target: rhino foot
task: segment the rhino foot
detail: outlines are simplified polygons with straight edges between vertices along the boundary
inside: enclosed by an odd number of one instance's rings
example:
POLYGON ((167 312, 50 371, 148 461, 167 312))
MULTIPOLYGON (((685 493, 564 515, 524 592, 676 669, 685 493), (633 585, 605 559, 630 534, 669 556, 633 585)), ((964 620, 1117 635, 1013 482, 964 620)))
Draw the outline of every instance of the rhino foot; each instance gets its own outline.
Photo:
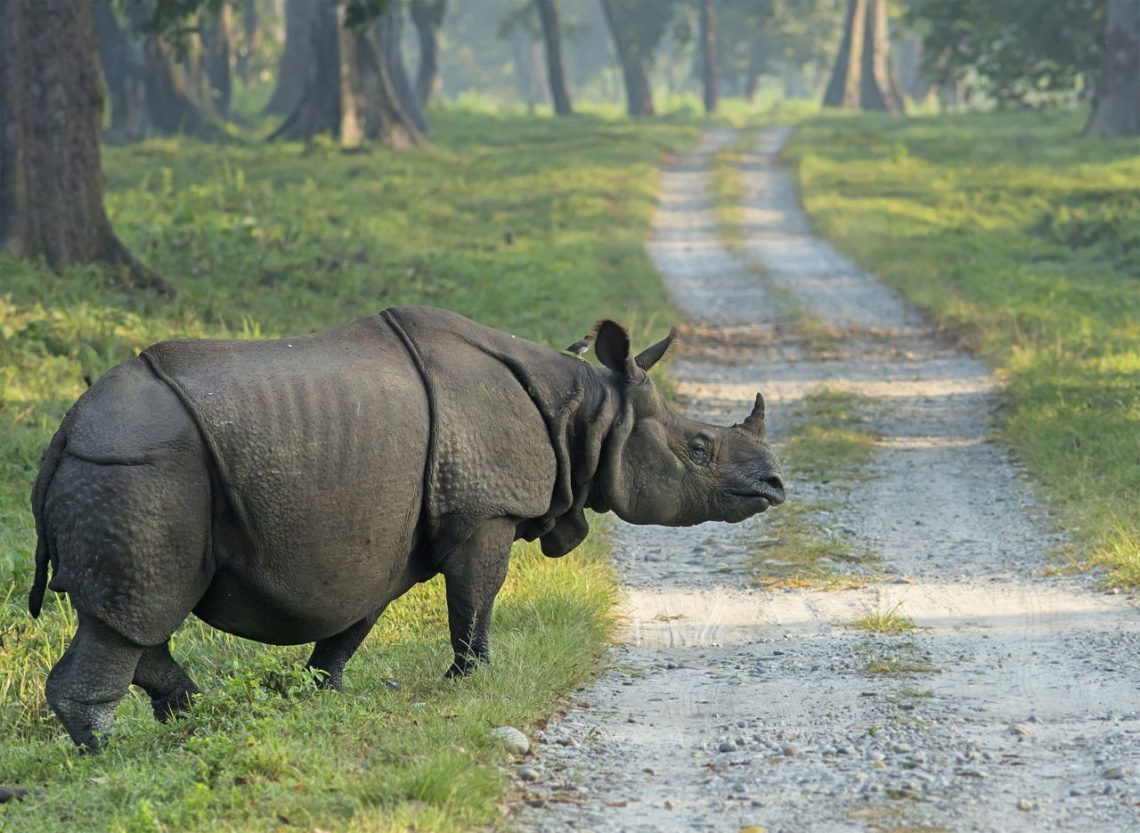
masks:
POLYGON ((191 706, 193 697, 201 693, 197 686, 192 683, 187 687, 150 700, 154 716, 158 721, 164 723, 172 718, 176 718, 188 712, 191 706))
POLYGON ((106 625, 80 612, 76 636, 50 673, 46 685, 47 700, 64 725, 72 739, 83 751, 97 753, 104 747, 110 734, 117 705, 126 693, 144 649, 130 642, 106 625))

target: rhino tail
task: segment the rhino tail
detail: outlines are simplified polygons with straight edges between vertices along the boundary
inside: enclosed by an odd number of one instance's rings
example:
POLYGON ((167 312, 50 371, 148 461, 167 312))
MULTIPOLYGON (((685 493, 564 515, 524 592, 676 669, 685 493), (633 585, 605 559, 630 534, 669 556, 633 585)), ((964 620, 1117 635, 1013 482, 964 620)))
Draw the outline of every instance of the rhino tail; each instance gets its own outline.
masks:
POLYGON ((40 613, 48 581, 49 563, 53 562, 49 548, 44 511, 45 500, 47 491, 58 467, 66 444, 66 437, 62 431, 57 431, 45 453, 41 467, 33 488, 31 499, 37 537, 37 543, 35 555, 35 573, 28 604, 30 614, 36 618, 40 613))

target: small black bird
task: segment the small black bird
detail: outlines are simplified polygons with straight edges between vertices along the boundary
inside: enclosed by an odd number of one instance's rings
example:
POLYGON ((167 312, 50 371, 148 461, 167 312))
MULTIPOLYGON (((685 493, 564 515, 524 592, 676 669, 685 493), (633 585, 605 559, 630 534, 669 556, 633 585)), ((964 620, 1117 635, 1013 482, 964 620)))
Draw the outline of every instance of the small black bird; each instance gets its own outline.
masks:
POLYGON ((508 230, 503 234, 503 239, 504 243, 508 246, 512 245, 514 241, 514 236, 512 231, 508 230))
POLYGON ((581 359, 589 349, 595 335, 591 333, 567 347, 564 352, 569 353, 581 359))

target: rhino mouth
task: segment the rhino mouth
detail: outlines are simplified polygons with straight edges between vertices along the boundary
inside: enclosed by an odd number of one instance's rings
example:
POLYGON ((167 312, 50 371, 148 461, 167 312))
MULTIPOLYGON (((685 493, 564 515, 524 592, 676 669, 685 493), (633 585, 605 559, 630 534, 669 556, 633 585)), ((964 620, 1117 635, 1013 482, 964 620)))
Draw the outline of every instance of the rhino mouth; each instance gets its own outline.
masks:
POLYGON ((785 501, 784 490, 766 483, 762 483, 744 490, 729 490, 728 495, 735 500, 758 505, 761 512, 765 510, 770 506, 778 506, 785 501))

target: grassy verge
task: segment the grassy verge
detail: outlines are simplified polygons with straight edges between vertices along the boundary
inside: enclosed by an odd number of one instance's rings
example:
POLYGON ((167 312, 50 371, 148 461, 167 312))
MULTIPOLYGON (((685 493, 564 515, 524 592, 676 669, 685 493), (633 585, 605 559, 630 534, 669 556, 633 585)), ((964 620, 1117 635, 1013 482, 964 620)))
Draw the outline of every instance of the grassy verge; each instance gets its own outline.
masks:
POLYGON ((805 205, 819 232, 969 342, 1005 380, 1004 433, 1036 476, 1061 522, 1080 545, 1075 557, 1081 564, 1104 566, 1112 584, 1140 588, 1140 382, 1140 191, 1140 159, 1134 139, 1090 140, 1079 139, 1080 115, 1067 113, 1019 113, 893 120, 884 118, 816 119, 803 126, 787 153, 796 164, 805 205))
MULTIPOLYGON (((800 500, 781 509, 767 524, 771 537, 757 543, 752 565, 753 582, 762 587, 834 589, 861 586, 876 575, 876 555, 853 546, 850 538, 826 527, 821 518, 828 508, 818 502, 800 500)), ((866 415, 872 404, 870 399, 850 392, 822 389, 805 397, 795 410, 789 438, 781 449, 781 459, 792 480, 827 483, 841 500, 852 492, 856 481, 874 454, 876 437, 866 424, 866 415)))
POLYGON ((509 723, 528 730, 569 688, 595 674, 608 631, 613 582, 598 542, 554 563, 520 546, 495 613, 496 665, 458 683, 441 680, 449 655, 444 601, 438 580, 421 586, 394 604, 349 666, 345 694, 318 693, 295 667, 305 649, 272 648, 231 638, 190 621, 175 637, 174 651, 207 692, 187 719, 159 726, 138 694, 123 701, 112 748, 98 759, 77 756, 43 702, 43 678, 70 636, 74 620, 65 602, 50 594, 44 617, 33 623, 24 610, 34 539, 27 498, 43 446, 84 383, 157 339, 186 336, 255 337, 309 332, 400 303, 438 304, 557 347, 572 342, 603 315, 629 323, 638 345, 662 334, 675 317, 644 250, 660 154, 680 152, 697 136, 685 123, 634 124, 587 117, 563 121, 448 112, 436 115, 433 147, 424 151, 343 156, 330 147, 233 143, 222 147, 169 140, 106 151, 108 202, 118 232, 141 258, 179 284, 181 295, 171 304, 124 290, 98 268, 75 268, 59 276, 33 264, 0 259, 0 658, 0 782, 34 789, 31 799, 0 807, 0 828, 24 831, 265 831, 285 829, 454 831, 498 825, 507 753, 486 738, 489 727, 509 723))

